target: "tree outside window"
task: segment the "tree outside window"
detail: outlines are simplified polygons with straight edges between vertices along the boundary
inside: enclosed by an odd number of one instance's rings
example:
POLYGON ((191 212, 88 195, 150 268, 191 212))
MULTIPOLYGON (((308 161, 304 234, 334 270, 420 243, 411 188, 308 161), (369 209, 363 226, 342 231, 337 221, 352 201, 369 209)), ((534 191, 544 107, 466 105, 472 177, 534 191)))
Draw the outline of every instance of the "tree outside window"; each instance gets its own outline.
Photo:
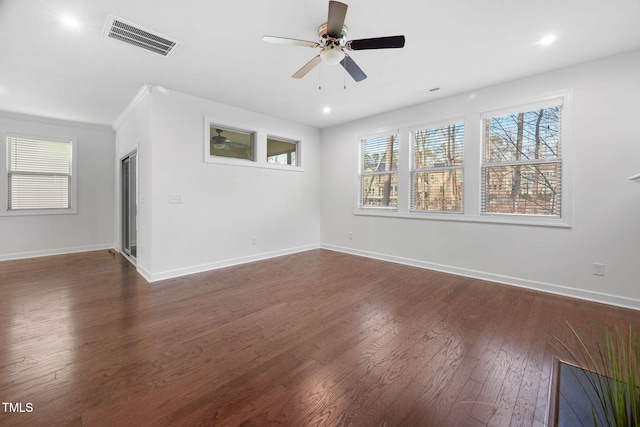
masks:
POLYGON ((361 192, 360 203, 361 207, 397 207, 397 180, 398 158, 398 140, 397 135, 385 135, 362 140, 361 145, 361 192))
POLYGON ((452 212, 462 212, 462 204, 464 123, 458 123, 437 127, 417 130, 412 133, 412 180, 411 209, 421 211, 452 212))
POLYGON ((482 172, 482 213, 560 216, 561 210, 561 138, 560 125, 561 105, 536 110, 492 117, 484 120, 484 154, 482 172))

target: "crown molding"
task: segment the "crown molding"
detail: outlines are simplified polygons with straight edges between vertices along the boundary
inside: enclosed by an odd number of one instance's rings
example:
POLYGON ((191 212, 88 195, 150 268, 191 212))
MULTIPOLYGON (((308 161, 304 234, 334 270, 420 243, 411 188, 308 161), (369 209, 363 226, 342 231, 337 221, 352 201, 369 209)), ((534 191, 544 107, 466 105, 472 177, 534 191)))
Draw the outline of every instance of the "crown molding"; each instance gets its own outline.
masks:
POLYGON ((153 86, 145 84, 140 89, 127 106, 120 114, 117 118, 112 125, 113 130, 117 130, 125 119, 141 104, 149 97, 150 97, 152 92, 153 86))
POLYGON ((111 130, 111 127, 105 124, 91 123, 81 122, 65 119, 33 115, 25 113, 0 110, 0 119, 15 120, 34 122, 59 126, 70 126, 98 130, 111 130))

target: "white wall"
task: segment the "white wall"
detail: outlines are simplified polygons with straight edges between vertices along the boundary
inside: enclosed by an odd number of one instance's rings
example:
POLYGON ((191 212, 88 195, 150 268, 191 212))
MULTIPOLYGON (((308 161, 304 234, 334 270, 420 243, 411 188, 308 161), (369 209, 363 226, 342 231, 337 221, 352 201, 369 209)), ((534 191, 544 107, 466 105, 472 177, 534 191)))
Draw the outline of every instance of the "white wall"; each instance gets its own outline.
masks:
POLYGON ((74 215, 0 217, 0 259, 7 259, 104 248, 119 244, 118 159, 136 147, 139 155, 139 269, 150 281, 323 246, 323 247, 640 309, 637 286, 640 281, 640 186, 626 179, 640 172, 640 137, 634 126, 640 116, 640 50, 622 55, 477 91, 472 98, 466 94, 376 116, 323 131, 192 96, 156 88, 119 124, 116 141, 109 128, 0 113, 0 131, 72 134, 78 138, 78 213, 74 215), (377 217, 354 215, 357 190, 357 137, 376 129, 415 125, 522 104, 546 94, 563 91, 572 92, 573 175, 571 228, 563 228, 377 217), (203 159, 203 116, 209 116, 218 123, 263 131, 302 141, 303 172, 287 171, 206 163, 203 159), (602 278, 591 274, 591 262, 604 262, 607 274, 602 278), (181 194, 184 203, 169 205, 169 194, 181 194), (255 235, 258 245, 250 244, 255 235))
POLYGON ((146 199, 148 213, 139 215, 140 227, 150 226, 150 235, 139 240, 142 257, 151 250, 148 260, 142 263, 145 275, 151 281, 319 247, 320 235, 320 133, 317 129, 168 90, 154 88, 151 97, 150 152, 139 152, 141 162, 150 155, 151 162, 139 164, 139 173, 152 177, 149 189, 140 188, 140 196, 146 199), (264 132, 301 141, 302 172, 205 163, 203 152, 205 115, 219 124, 264 132), (182 204, 169 204, 169 194, 181 194, 182 204), (252 245, 251 238, 256 237, 257 245, 252 245))
MULTIPOLYGON (((77 179, 78 191, 77 200, 78 206, 76 214, 13 216, 0 216, 0 260, 12 259, 111 248, 114 244, 114 170, 113 166, 114 148, 114 131, 107 127, 16 114, 0 112, 0 135, 3 139, 1 146, 5 150, 4 138, 7 132, 16 132, 46 136, 77 137, 77 179)), ((1 185, 6 186, 6 176, 0 179, 1 185)))
MULTIPOLYGON (((640 50, 630 53, 509 83, 376 116, 324 130, 322 157, 322 245, 327 248, 389 260, 640 309, 640 185, 626 179, 640 172, 640 139, 637 124, 640 113, 640 50), (571 228, 561 228, 453 221, 378 217, 354 215, 357 193, 358 135, 366 135, 377 129, 416 125, 520 105, 548 94, 570 90, 573 100, 573 113, 566 124, 572 128, 573 156, 572 197, 569 201, 572 211, 571 228), (605 263, 605 277, 592 276, 592 262, 605 263), (353 240, 347 238, 351 231, 353 240)), ((468 193, 469 198, 478 200, 477 194, 468 193)), ((466 143, 480 144, 477 138, 466 143)))
POLYGON ((152 111, 151 88, 144 85, 116 123, 116 142, 115 155, 113 160, 115 172, 114 178, 116 191, 114 216, 115 220, 115 247, 122 252, 121 197, 121 160, 133 152, 137 151, 137 189, 138 193, 137 218, 137 254, 136 265, 143 275, 147 276, 152 269, 151 256, 153 250, 151 234, 152 215, 151 204, 148 200, 152 185, 152 158, 151 117, 152 111))

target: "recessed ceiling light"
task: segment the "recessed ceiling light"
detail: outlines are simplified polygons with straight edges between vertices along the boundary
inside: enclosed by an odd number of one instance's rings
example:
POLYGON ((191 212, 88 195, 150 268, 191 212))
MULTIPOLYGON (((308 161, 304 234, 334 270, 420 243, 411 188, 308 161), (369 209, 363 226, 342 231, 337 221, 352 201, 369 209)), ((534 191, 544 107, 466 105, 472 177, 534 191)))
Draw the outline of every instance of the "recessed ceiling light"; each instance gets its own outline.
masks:
POLYGON ((557 37, 553 34, 548 34, 550 35, 545 35, 544 37, 540 39, 538 43, 541 45, 549 45, 556 41, 557 37))
POLYGON ((80 28, 80 23, 77 19, 72 16, 68 15, 63 15, 60 19, 63 24, 70 28, 76 29, 80 28))
POLYGON ((328 114, 331 112, 331 108, 327 106, 323 108, 323 113, 328 114))

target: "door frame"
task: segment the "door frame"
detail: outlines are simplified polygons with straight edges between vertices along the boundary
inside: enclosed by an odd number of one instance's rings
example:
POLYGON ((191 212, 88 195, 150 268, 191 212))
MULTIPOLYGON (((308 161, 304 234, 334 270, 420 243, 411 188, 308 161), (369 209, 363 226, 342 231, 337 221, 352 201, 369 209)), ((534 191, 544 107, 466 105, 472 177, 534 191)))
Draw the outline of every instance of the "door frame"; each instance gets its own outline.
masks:
POLYGON ((136 148, 121 158, 119 162, 120 200, 120 225, 119 229, 120 239, 120 252, 134 264, 137 264, 138 216, 138 150, 136 148), (132 175, 130 166, 132 161, 134 166, 132 175), (128 160, 129 168, 124 166, 128 160), (133 189, 133 195, 130 194, 133 189), (125 178, 125 171, 127 175, 125 178))

